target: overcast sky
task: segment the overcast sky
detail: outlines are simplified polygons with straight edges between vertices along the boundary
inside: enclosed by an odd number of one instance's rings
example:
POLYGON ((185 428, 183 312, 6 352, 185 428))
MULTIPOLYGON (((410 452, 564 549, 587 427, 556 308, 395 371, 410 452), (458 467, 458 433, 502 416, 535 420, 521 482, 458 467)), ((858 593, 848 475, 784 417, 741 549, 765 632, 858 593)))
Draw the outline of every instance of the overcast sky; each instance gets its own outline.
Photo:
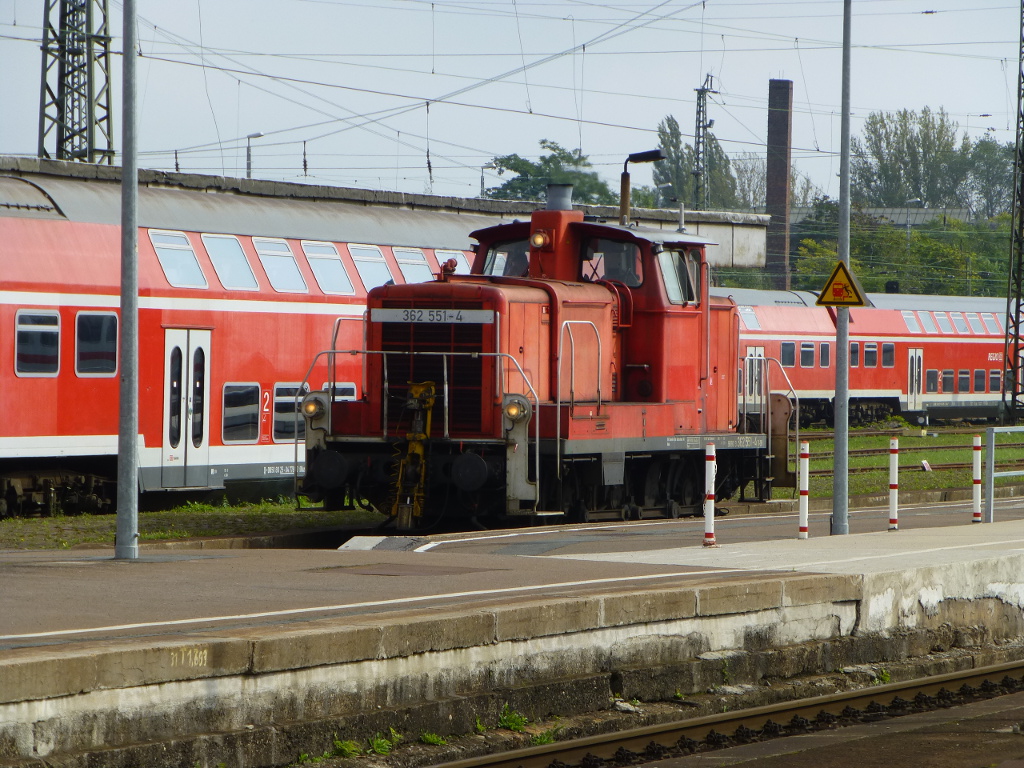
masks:
MULTIPOLYGON (((626 154, 657 147, 657 123, 671 113, 692 138, 697 89, 710 73, 715 91, 707 105, 714 132, 729 155, 765 152, 768 82, 775 77, 794 81, 794 165, 834 198, 838 193, 841 87, 842 1, 628 0, 613 3, 549 0, 137 0, 139 46, 139 167, 174 170, 176 149, 180 170, 244 177, 246 135, 264 133, 252 142, 253 177, 454 196, 478 196, 482 169, 495 155, 515 153, 536 159, 541 138, 582 150, 614 190, 626 154)), ((1016 111, 1020 6, 1000 0, 977 0, 981 8, 960 0, 853 0, 853 135, 870 112, 943 107, 975 139, 989 129, 1000 142, 1014 141, 1016 111)), ((42 8, 38 0, 0 0, 0 154, 35 156, 37 146, 42 8)), ((120 150, 121 3, 110 1, 116 150, 120 150)), ((650 167, 632 166, 634 183, 650 183, 650 167)), ((487 187, 502 180, 486 168, 487 187)))

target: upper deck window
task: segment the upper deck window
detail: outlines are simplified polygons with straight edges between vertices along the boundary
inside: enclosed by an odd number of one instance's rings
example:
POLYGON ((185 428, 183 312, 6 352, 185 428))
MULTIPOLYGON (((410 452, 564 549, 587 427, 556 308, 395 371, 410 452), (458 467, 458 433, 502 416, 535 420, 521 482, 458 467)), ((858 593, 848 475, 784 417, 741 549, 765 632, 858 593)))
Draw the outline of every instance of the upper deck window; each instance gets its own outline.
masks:
POLYGON ((936 326, 930 312, 922 311, 917 313, 926 332, 932 334, 937 332, 936 326))
POLYGON ((953 332, 952 326, 945 312, 935 312, 935 317, 939 327, 942 332, 948 334, 952 334, 953 332))
POLYGON ((464 252, 460 251, 440 250, 434 250, 435 256, 439 265, 444 265, 449 259, 453 259, 458 263, 454 274, 463 275, 471 274, 471 266, 464 252))
POLYGON ((184 233, 149 230, 149 236, 168 283, 174 287, 197 288, 208 288, 207 281, 198 262, 190 242, 184 233))
POLYGON ((392 247, 392 250, 406 283, 430 282, 434 276, 423 252, 418 249, 392 247))
POLYGON ((366 291, 393 281, 393 276, 383 255, 378 247, 366 245, 349 245, 349 250, 366 291))
POLYGON ((202 239, 218 277, 224 288, 230 290, 259 290, 258 282, 249 264, 241 245, 236 237, 224 235, 215 235, 203 234, 202 239))
POLYGON ((752 306, 740 306, 738 308, 739 316, 747 330, 760 330, 761 326, 752 306))
POLYGON ((639 287, 643 281, 643 274, 639 246, 633 243, 611 240, 603 238, 593 238, 588 241, 583 253, 583 260, 581 278, 585 281, 611 280, 620 282, 629 287, 639 287))
POLYGON ((302 241, 301 246, 316 280, 322 292, 327 294, 350 295, 354 294, 353 285, 339 254, 336 247, 332 243, 302 241))
POLYGON ((951 312, 950 316, 958 333, 968 333, 969 331, 966 321, 965 321, 962 313, 958 312, 951 312))
POLYGON ((966 313, 966 318, 972 332, 976 334, 985 334, 986 331, 977 313, 966 313))
MULTIPOLYGON (((677 251, 667 250, 659 253, 658 258, 664 284, 669 301, 676 304, 699 302, 699 252, 684 253, 677 251)), ((583 271, 585 276, 588 269, 593 263, 584 263, 583 271)))
POLYGON ((995 334, 997 335, 1002 334, 1002 329, 998 319, 993 313, 982 313, 981 317, 989 334, 995 334))
POLYGON ((921 331, 920 327, 914 314, 912 311, 902 311, 903 318, 908 330, 913 333, 920 333, 921 331))
POLYGON ((524 276, 528 273, 529 261, 529 244, 527 240, 517 240, 496 243, 488 249, 482 274, 494 276, 524 276))
POLYGON ((279 239, 259 238, 253 238, 253 244, 273 288, 278 292, 293 293, 308 293, 308 288, 287 242, 279 239))

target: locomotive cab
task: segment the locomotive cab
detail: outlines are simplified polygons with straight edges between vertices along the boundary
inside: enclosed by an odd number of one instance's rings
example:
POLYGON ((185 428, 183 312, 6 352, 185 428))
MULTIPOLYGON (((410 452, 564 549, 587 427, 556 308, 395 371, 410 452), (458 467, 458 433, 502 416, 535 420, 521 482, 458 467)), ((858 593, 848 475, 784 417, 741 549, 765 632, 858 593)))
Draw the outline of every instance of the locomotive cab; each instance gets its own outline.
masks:
POLYGON ((306 475, 301 492, 335 505, 368 502, 406 529, 423 528, 451 514, 462 518, 634 516, 650 513, 673 515, 694 509, 702 496, 703 448, 710 439, 726 454, 716 492, 724 496, 758 474, 763 435, 738 434, 736 310, 732 300, 709 297, 705 238, 584 220, 583 213, 556 207, 534 213, 529 222, 515 222, 473 232, 479 244, 471 275, 440 274, 430 283, 382 286, 369 293, 365 350, 333 350, 329 353, 365 356, 362 400, 338 403, 318 392, 306 397, 306 475))

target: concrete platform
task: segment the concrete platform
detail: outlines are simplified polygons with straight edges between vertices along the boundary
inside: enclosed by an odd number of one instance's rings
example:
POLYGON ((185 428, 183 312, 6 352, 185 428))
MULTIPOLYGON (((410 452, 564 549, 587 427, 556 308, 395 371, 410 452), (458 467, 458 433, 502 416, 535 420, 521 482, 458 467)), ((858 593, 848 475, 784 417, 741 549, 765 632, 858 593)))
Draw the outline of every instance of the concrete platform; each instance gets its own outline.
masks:
MULTIPOLYGON (((676 547, 623 552, 620 540, 599 525, 589 535, 609 546, 587 545, 587 529, 523 532, 562 540, 542 557, 459 552, 452 538, 415 545, 412 550, 147 552, 136 562, 116 562, 104 551, 0 552, 0 765, 27 765, 40 758, 59 766, 109 765, 190 765, 224 760, 231 765, 282 765, 295 760, 305 741, 381 728, 386 721, 440 733, 471 732, 474 720, 512 700, 565 715, 607 705, 609 694, 636 670, 676 670, 659 684, 668 691, 699 691, 713 683, 729 654, 773 653, 777 648, 829 647, 829 664, 844 663, 843 653, 927 653, 935 634, 962 627, 995 642, 1024 636, 1024 520, 1000 523, 735 544, 715 549, 676 547)), ((754 675, 813 673, 824 656, 806 653, 785 669, 762 665, 754 675)))

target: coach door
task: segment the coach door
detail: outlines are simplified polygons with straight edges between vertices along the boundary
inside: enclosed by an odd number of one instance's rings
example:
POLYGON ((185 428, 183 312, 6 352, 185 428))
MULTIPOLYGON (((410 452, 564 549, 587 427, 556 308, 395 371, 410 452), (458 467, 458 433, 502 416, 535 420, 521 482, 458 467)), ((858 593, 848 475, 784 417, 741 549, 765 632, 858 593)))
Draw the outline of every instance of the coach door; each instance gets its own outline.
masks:
POLYGON ((921 397, 923 390, 923 350, 918 348, 911 348, 908 352, 909 356, 908 363, 908 380, 907 395, 908 411, 914 412, 922 410, 921 397))
POLYGON ((162 485, 167 488, 204 487, 209 486, 209 355, 211 330, 165 329, 163 445, 162 450, 162 485))

